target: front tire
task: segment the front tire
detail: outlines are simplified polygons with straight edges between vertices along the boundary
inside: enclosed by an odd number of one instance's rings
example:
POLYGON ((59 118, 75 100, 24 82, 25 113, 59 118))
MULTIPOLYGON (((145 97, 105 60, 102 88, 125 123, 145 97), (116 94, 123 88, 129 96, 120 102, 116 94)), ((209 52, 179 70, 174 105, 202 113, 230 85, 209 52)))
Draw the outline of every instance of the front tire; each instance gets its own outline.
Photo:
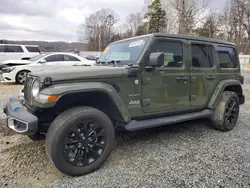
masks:
POLYGON ((98 169, 106 161, 115 145, 115 133, 113 125, 107 115, 100 111, 96 109, 89 107, 75 107, 65 111, 56 118, 52 123, 47 133, 45 142, 46 150, 48 156, 50 160, 58 170, 67 175, 72 176, 79 176, 87 174, 92 172, 98 169))
POLYGON ((239 113, 239 99, 236 93, 229 91, 224 91, 222 95, 220 101, 215 110, 211 119, 215 128, 224 132, 232 130, 235 126, 237 122, 239 113))
POLYGON ((23 85, 25 83, 27 75, 29 72, 30 71, 24 70, 19 72, 18 72, 16 76, 16 83, 18 84, 22 84, 23 85))

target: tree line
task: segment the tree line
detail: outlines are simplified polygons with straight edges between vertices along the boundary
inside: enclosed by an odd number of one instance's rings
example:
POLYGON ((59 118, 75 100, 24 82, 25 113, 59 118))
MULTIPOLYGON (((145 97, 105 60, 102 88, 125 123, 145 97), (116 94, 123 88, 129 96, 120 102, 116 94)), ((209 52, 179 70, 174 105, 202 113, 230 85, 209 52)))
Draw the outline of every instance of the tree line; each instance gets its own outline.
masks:
POLYGON ((246 54, 250 54, 250 0, 227 0, 227 2, 218 9, 211 9, 209 5, 209 0, 144 0, 145 5, 141 12, 133 13, 127 16, 123 24, 121 22, 119 16, 113 9, 102 9, 88 16, 82 24, 78 27, 77 33, 79 41, 84 41, 88 43, 89 50, 101 51, 110 43, 118 40, 141 35, 162 32, 160 33, 180 34, 221 39, 236 43, 239 52, 246 54))

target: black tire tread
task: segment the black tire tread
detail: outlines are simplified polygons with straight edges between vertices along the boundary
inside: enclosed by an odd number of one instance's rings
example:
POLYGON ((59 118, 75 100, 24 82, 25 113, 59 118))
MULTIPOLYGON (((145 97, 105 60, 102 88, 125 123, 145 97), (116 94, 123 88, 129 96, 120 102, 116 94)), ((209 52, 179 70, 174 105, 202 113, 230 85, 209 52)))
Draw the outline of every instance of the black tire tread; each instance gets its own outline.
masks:
MULTIPOLYGON (((63 125, 67 122, 69 122, 72 118, 76 117, 80 114, 85 113, 94 113, 97 115, 107 119, 112 126, 113 127, 112 123, 107 115, 100 111, 100 110, 90 107, 84 106, 85 107, 80 106, 78 107, 74 107, 69 109, 65 111, 56 118, 55 119, 50 126, 46 135, 45 144, 45 149, 48 157, 51 163, 55 165, 55 164, 52 158, 53 152, 53 148, 52 150, 53 144, 51 143, 55 141, 54 135, 55 137, 55 133, 62 129, 63 125)), ((73 172, 66 172, 65 174, 72 176, 77 176, 80 175, 73 172)))
POLYGON ((224 117, 225 107, 229 99, 233 97, 236 98, 236 99, 239 105, 239 99, 236 93, 231 91, 224 91, 217 106, 216 107, 214 112, 211 118, 213 125, 216 129, 223 131, 228 131, 232 130, 227 127, 226 127, 224 123, 224 117))

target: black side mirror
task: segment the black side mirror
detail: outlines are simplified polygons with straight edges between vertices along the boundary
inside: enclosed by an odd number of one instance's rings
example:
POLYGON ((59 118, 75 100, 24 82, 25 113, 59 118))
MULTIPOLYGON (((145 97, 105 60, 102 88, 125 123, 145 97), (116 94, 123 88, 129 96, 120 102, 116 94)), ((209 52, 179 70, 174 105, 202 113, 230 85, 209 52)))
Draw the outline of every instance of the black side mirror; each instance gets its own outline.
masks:
POLYGON ((164 53, 162 52, 158 52, 154 53, 151 53, 149 58, 149 62, 145 68, 148 69, 153 69, 155 67, 160 67, 164 65, 164 53))

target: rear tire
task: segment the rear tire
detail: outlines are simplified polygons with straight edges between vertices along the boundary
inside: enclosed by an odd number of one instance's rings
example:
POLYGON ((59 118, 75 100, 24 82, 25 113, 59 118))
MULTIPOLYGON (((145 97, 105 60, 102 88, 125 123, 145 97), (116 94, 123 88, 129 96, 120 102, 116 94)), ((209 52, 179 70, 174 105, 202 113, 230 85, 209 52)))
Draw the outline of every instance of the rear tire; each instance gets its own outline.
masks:
POLYGON ((232 130, 235 126, 237 122, 239 113, 239 99, 236 93, 229 91, 225 91, 222 95, 220 101, 215 110, 211 119, 213 123, 213 126, 217 129, 225 132, 228 131, 232 130))
POLYGON ((50 160, 58 170, 67 175, 72 176, 79 176, 87 174, 92 172, 98 169, 106 161, 115 145, 115 133, 113 125, 107 115, 100 111, 96 109, 89 107, 75 107, 65 111, 56 118, 52 123, 47 133, 45 142, 46 150, 48 156, 50 160))
POLYGON ((29 72, 30 71, 24 70, 19 72, 18 72, 16 76, 16 83, 18 84, 22 84, 22 86, 25 82, 27 75, 29 72))

